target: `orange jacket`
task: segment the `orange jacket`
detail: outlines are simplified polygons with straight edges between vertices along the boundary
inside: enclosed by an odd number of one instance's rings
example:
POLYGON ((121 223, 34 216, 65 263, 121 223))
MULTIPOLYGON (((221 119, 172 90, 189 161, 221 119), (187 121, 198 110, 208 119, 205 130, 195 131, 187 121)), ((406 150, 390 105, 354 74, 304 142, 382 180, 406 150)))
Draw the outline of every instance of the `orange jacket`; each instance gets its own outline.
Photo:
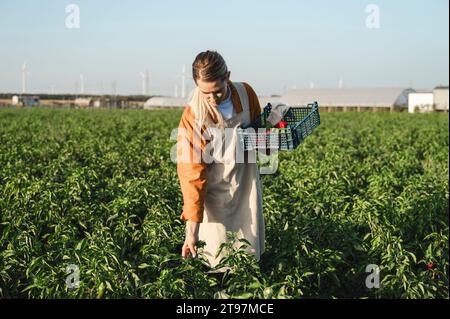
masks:
MULTIPOLYGON (((210 164, 194 161, 182 161, 178 160, 177 167, 177 171, 183 198, 183 211, 180 218, 184 221, 190 220, 196 222, 203 222, 204 201, 207 181, 206 176, 206 166, 210 164)), ((190 147, 191 159, 194 153, 194 147, 203 151, 207 142, 201 137, 206 127, 202 127, 201 131, 195 128, 195 116, 189 104, 184 111, 179 124, 179 130, 185 134, 178 134, 178 146, 184 138, 190 147)), ((253 122, 261 112, 261 108, 256 94, 249 84, 243 82, 249 99, 250 113, 250 118, 253 122)), ((239 113, 243 111, 238 93, 230 80, 231 97, 236 113, 239 113)), ((217 124, 217 119, 212 120, 217 124)), ((180 150, 178 150, 178 157, 180 154, 180 150)))

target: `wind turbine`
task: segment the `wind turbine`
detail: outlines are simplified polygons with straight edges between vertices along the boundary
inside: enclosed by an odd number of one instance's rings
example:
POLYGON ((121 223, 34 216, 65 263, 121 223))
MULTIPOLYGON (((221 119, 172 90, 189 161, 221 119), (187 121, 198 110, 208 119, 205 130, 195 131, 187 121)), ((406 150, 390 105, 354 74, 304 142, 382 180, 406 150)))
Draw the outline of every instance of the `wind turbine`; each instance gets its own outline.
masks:
POLYGON ((83 74, 80 74, 80 94, 84 94, 84 79, 83 74))
POLYGON ((111 83, 111 91, 113 96, 116 96, 117 94, 117 81, 115 80, 114 79, 111 83))
POLYGON ((342 75, 339 80, 339 84, 338 85, 339 89, 342 89, 344 85, 344 81, 342 75))
POLYGON ((111 84, 111 94, 110 103, 110 107, 116 108, 117 106, 117 81, 115 80, 113 80, 111 84))
POLYGON ((146 86, 146 93, 147 95, 150 94, 150 87, 149 89, 150 84, 149 86, 150 81, 149 72, 147 68, 146 70, 146 79, 147 77, 146 86))
MULTIPOLYGON (((175 80, 176 79, 180 78, 181 80, 181 97, 184 98, 185 98, 186 94, 186 67, 183 63, 182 70, 183 71, 179 74, 175 76, 175 80)), ((176 96, 178 96, 178 89, 176 89, 176 96)))
POLYGON ((140 74, 142 78, 142 95, 148 95, 149 87, 149 73, 147 69, 145 72, 141 72, 140 74))
POLYGON ((26 92, 26 77, 27 73, 26 68, 26 62, 24 62, 22 66, 22 71, 21 69, 22 77, 22 94, 25 94, 26 92))

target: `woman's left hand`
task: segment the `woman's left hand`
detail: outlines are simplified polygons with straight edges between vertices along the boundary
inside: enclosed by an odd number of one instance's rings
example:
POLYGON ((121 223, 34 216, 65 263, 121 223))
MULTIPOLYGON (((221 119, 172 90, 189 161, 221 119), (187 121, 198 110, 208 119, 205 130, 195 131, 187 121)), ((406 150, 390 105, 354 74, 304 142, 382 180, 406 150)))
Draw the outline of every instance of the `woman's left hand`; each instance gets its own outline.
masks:
POLYGON ((197 254, 196 248, 196 244, 198 240, 199 224, 200 223, 190 221, 186 221, 186 236, 184 244, 182 248, 182 257, 185 258, 196 258, 197 254))

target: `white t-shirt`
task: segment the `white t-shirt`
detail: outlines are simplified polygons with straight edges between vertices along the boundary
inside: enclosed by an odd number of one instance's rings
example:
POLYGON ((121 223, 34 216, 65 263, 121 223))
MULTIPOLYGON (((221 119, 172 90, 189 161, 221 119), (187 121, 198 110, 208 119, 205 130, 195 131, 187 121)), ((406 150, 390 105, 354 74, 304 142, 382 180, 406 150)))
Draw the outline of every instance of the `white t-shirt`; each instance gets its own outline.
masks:
POLYGON ((231 90, 232 89, 228 88, 228 93, 227 98, 218 105, 219 110, 221 113, 224 119, 228 120, 229 119, 234 115, 234 108, 231 97, 231 90))

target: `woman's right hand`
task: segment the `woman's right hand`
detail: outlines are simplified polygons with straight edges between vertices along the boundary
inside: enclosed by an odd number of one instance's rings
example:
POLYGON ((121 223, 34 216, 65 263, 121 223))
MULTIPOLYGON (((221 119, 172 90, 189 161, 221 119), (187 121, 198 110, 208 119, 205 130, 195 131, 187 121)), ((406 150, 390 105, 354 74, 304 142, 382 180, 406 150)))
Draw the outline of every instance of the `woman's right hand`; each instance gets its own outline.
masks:
POLYGON ((190 221, 186 221, 186 236, 184 244, 182 248, 182 257, 185 258, 196 258, 197 255, 196 244, 198 240, 199 227, 199 223, 190 221))

